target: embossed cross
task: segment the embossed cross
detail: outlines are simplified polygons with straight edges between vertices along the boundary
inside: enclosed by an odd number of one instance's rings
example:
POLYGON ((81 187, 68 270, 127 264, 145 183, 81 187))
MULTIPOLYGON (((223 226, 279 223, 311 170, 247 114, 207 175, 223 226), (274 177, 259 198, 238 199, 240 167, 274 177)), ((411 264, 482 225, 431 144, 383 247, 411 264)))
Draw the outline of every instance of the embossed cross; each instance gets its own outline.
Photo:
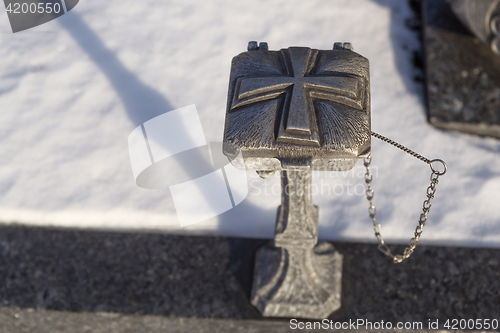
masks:
POLYGON ((281 51, 283 62, 288 76, 246 77, 239 78, 236 83, 236 89, 232 103, 231 112, 236 110, 241 106, 247 105, 280 97, 285 94, 284 102, 278 108, 278 126, 276 136, 276 140, 280 142, 303 145, 320 146, 320 141, 316 116, 314 109, 314 100, 327 100, 347 105, 362 110, 362 99, 360 95, 360 85, 357 77, 340 73, 334 76, 312 75, 318 56, 318 50, 302 47, 291 47, 281 51))

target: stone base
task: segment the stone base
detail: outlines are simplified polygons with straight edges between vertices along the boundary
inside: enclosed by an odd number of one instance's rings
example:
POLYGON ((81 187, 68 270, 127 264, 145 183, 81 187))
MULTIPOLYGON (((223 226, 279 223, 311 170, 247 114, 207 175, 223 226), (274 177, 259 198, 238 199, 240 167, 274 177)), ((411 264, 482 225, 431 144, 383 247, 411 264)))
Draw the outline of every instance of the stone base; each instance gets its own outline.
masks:
POLYGON ((428 119, 430 123, 438 128, 500 138, 500 56, 495 55, 489 47, 485 45, 467 31, 455 16, 447 4, 445 0, 424 0, 422 9, 423 15, 426 87, 428 110, 428 119))
POLYGON ((327 318, 333 312, 339 309, 341 304, 342 257, 330 243, 322 242, 313 249, 292 247, 286 248, 269 245, 263 247, 257 252, 255 264, 254 282, 252 290, 251 303, 266 317, 285 317, 319 319, 327 318))

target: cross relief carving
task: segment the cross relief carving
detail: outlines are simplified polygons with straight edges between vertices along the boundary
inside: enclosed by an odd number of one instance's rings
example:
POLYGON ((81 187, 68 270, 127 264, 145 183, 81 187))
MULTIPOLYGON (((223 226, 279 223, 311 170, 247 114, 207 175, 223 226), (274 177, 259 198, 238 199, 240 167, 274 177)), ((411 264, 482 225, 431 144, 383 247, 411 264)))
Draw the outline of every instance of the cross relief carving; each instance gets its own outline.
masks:
POLYGON ((279 142, 301 145, 320 146, 320 136, 318 129, 317 117, 314 104, 315 100, 325 100, 340 103, 361 110, 363 109, 362 90, 362 82, 358 76, 342 73, 337 73, 330 75, 314 75, 314 69, 318 56, 318 50, 301 47, 291 47, 280 52, 287 76, 243 77, 237 79, 235 92, 229 112, 237 112, 240 107, 273 99, 282 98, 282 102, 278 108, 277 119, 277 129, 275 139, 279 142))

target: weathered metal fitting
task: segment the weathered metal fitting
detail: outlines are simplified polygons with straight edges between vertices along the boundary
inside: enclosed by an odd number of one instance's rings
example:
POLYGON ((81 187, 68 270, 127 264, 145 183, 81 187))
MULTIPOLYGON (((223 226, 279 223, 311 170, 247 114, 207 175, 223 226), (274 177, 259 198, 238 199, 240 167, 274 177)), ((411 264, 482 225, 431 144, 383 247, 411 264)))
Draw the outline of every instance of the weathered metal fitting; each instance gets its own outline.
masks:
POLYGON ((250 41, 248 44, 247 50, 250 51, 254 51, 259 49, 258 45, 256 41, 250 41))
MULTIPOLYGON (((251 301, 264 316, 316 318, 325 318, 340 307, 342 271, 342 256, 328 243, 318 243, 318 207, 312 203, 312 170, 339 171, 351 169, 359 158, 369 158, 371 147, 369 69, 368 60, 353 51, 350 43, 335 44, 334 50, 319 50, 306 47, 292 47, 278 51, 269 51, 267 44, 253 41, 248 44, 248 50, 233 58, 231 69, 224 135, 224 152, 229 158, 241 150, 245 169, 255 169, 263 179, 280 169, 281 175, 282 198, 276 221, 274 242, 260 249, 256 255, 255 272, 251 301)), ((375 222, 376 209, 372 204, 369 211, 375 222)), ((373 197, 373 192, 366 192, 369 198, 373 197)))

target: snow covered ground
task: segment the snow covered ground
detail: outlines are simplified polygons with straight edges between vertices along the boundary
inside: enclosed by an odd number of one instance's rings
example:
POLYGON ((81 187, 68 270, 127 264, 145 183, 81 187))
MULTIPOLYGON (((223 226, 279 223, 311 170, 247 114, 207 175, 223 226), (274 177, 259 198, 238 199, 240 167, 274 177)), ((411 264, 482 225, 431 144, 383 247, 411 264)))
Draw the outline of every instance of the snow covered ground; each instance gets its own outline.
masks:
MULTIPOLYGON (((128 154, 127 139, 131 131, 144 122, 165 112, 193 104, 197 107, 207 141, 220 141, 222 137, 231 57, 245 51, 248 40, 267 41, 272 51, 297 45, 329 50, 336 41, 351 41, 356 51, 371 61, 372 129, 401 143, 430 158, 442 158, 448 163, 449 171, 441 180, 421 241, 428 244, 496 247, 500 245, 500 214, 497 208, 500 201, 500 141, 441 131, 427 125, 420 86, 414 83, 410 52, 418 46, 415 35, 403 23, 412 14, 406 2, 401 0, 351 1, 254 0, 245 2, 225 0, 202 1, 116 0, 101 1, 85 0, 67 14, 51 22, 23 32, 12 34, 4 8, 0 15, 0 222, 36 225, 210 234, 272 238, 276 211, 280 201, 278 176, 263 180, 248 172, 250 194, 242 204, 218 217, 184 228, 180 227, 169 190, 146 190, 135 185, 128 154)), ((428 166, 386 143, 373 139, 374 199, 387 242, 405 243, 410 239, 417 224, 430 174, 428 166)), ((362 162, 352 172, 316 174, 314 182, 331 190, 313 197, 320 209, 320 239, 374 242, 366 201, 360 187, 364 184, 362 162)))

